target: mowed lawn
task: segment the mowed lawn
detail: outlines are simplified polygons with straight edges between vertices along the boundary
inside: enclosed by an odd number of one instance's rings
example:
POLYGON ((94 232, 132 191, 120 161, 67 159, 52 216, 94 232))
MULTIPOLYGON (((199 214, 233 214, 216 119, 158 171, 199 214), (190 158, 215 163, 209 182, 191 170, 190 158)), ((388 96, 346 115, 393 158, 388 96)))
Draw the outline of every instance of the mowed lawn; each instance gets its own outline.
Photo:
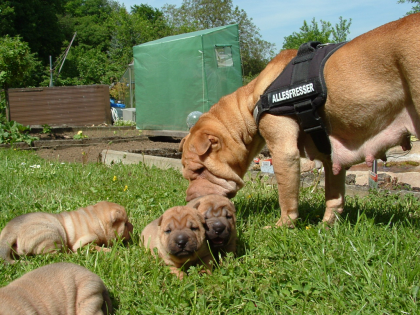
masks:
POLYGON ((229 256, 221 260, 210 275, 201 275, 198 269, 190 268, 188 277, 180 281, 159 261, 138 245, 142 228, 170 207, 184 204, 187 182, 178 171, 149 168, 142 165, 67 164, 42 160, 33 152, 18 151, 11 149, 0 149, 0 230, 15 216, 36 211, 54 213, 73 210, 105 199, 125 206, 134 228, 132 240, 127 244, 119 243, 108 253, 94 251, 93 246, 86 246, 76 254, 63 253, 24 258, 25 263, 10 265, 0 264, 0 286, 4 286, 24 274, 40 266, 63 261, 72 262, 86 267, 100 276, 110 291, 116 314, 419 314, 420 263, 419 220, 420 202, 412 196, 399 197, 380 192, 371 194, 365 198, 347 198, 346 211, 339 223, 327 230, 321 223, 325 201, 322 190, 311 192, 311 188, 302 190, 300 201, 301 218, 295 229, 279 228, 264 229, 269 225, 274 225, 280 215, 276 187, 249 181, 233 200, 237 210, 238 248, 236 257, 229 256))

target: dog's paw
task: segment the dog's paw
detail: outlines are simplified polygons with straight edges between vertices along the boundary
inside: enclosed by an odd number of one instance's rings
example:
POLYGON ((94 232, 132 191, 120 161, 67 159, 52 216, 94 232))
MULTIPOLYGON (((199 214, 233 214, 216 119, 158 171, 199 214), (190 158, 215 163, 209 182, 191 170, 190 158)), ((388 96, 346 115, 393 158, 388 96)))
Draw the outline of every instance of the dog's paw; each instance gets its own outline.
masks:
POLYGON ((280 227, 295 228, 295 225, 293 221, 289 219, 290 218, 284 219, 280 218, 277 222, 275 226, 276 228, 280 227))
POLYGON ((95 249, 100 252, 111 252, 111 249, 105 247, 95 246, 95 249))

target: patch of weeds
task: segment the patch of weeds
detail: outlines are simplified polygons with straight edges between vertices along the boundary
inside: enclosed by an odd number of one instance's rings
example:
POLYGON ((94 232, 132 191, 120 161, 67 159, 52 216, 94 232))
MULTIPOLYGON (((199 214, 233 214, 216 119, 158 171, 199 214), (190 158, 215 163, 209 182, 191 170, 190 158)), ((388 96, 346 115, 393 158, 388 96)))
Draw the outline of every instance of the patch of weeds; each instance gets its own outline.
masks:
POLYGON ((402 161, 396 162, 392 161, 390 162, 385 162, 384 165, 385 167, 402 166, 419 166, 420 164, 419 162, 415 161, 402 161))
POLYGON ((24 142, 28 144, 28 145, 32 145, 33 141, 38 140, 40 138, 29 135, 29 131, 32 129, 28 126, 25 126, 15 121, 6 122, 0 123, 0 144, 11 144, 19 142, 24 142))
POLYGON ((77 134, 73 136, 73 139, 80 140, 89 138, 88 137, 88 136, 82 133, 84 132, 80 130, 77 134))
POLYGON ((128 120, 124 120, 116 119, 118 120, 114 121, 113 125, 116 126, 136 126, 136 122, 134 121, 128 120))
POLYGON ((48 124, 44 124, 42 125, 43 129, 41 132, 41 133, 46 134, 51 134, 53 133, 51 128, 48 124))

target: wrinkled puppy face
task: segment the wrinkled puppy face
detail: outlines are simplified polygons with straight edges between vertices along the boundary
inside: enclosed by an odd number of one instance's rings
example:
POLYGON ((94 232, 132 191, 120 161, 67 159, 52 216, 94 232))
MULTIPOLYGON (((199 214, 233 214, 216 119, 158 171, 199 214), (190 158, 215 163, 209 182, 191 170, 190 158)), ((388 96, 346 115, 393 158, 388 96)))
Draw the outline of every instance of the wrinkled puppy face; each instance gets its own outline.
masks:
POLYGON ((130 235, 133 231, 133 225, 128 221, 128 217, 126 211, 124 207, 118 204, 104 201, 103 201, 96 204, 95 207, 100 209, 109 213, 109 223, 111 226, 109 230, 108 237, 119 237, 125 241, 130 240, 130 235))
POLYGON ((204 226, 205 222, 203 216, 198 213, 196 209, 186 206, 176 206, 165 211, 161 218, 160 225, 160 235, 159 235, 161 243, 169 254, 182 258, 191 256, 202 246, 205 239, 205 231, 204 226))
POLYGON ((204 217, 206 224, 206 235, 212 246, 216 248, 222 247, 229 243, 230 239, 235 235, 236 227, 236 210, 232 202, 228 198, 217 195, 207 195, 209 196, 200 197, 193 200, 188 204, 199 211, 204 217))

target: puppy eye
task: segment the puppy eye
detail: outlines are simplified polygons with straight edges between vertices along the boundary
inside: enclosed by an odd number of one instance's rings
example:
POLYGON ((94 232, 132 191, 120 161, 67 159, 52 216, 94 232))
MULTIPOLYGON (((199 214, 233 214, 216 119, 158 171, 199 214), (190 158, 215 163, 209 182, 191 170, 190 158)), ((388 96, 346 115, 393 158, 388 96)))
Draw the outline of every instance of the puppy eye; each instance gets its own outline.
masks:
POLYGON ((227 220, 228 219, 232 219, 234 217, 230 215, 226 215, 227 220))
POLYGON ((196 231, 200 229, 197 227, 191 227, 192 232, 193 231, 196 231))
POLYGON ((169 234, 171 233, 171 230, 169 229, 167 230, 165 230, 164 233, 169 234))

